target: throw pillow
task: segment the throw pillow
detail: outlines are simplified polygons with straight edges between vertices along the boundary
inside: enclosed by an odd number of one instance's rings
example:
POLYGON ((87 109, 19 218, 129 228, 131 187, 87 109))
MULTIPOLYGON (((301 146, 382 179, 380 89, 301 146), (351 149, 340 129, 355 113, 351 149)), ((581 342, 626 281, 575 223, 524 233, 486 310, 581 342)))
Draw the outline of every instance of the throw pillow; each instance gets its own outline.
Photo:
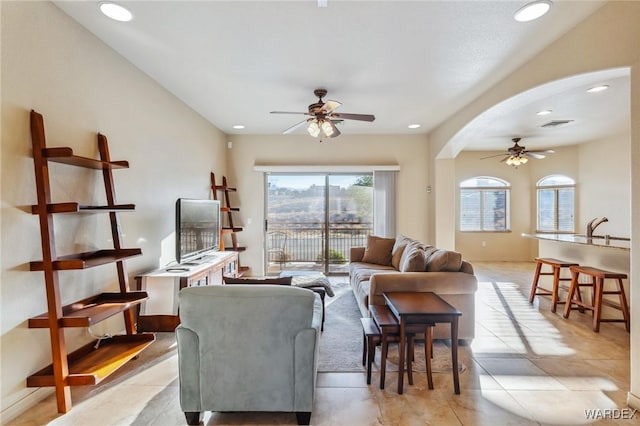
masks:
POLYGON ((418 241, 413 240, 409 240, 408 245, 407 243, 402 252, 398 264, 398 270, 402 272, 402 265, 406 262, 408 257, 416 250, 422 250, 422 244, 418 241))
POLYGON ((429 272, 458 272, 462 265, 462 255, 457 252, 445 250, 438 250, 430 256, 426 264, 425 270, 429 272))
POLYGON ((405 251, 409 251, 408 255, 404 257, 404 262, 400 266, 400 272, 423 272, 425 269, 425 261, 424 252, 421 248, 417 247, 410 248, 406 246, 405 251))
POLYGON ((391 264, 392 250, 395 240, 394 238, 385 238, 368 235, 367 246, 362 261, 366 263, 370 263, 388 266, 391 264))
POLYGON ((391 264, 396 270, 400 270, 400 262, 404 251, 407 245, 413 240, 403 235, 399 234, 396 238, 394 245, 392 249, 392 255, 391 264))
POLYGON ((275 277, 271 278, 265 277, 241 277, 237 278, 233 277, 223 277, 225 284, 259 284, 282 285, 291 285, 292 277, 288 276, 289 277, 275 277))

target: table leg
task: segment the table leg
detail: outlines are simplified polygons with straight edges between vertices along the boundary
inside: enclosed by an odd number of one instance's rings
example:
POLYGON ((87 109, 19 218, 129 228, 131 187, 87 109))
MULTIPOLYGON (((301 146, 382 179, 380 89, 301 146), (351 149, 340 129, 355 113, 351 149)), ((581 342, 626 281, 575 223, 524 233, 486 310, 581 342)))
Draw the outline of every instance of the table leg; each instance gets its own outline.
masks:
POLYGON ((404 317, 401 316, 400 321, 400 332, 399 355, 398 378, 398 394, 403 394, 404 371, 404 367, 406 344, 406 339, 405 328, 406 326, 404 317))
POLYGON ((367 359, 367 384, 371 384, 371 377, 372 365, 375 355, 375 346, 376 342, 375 341, 374 336, 369 336, 368 340, 367 359))
POLYGON ((382 341, 381 344, 381 356, 380 379, 380 389, 384 389, 385 383, 386 367, 386 363, 388 351, 388 337, 384 331, 382 331, 381 336, 382 341))
POLYGON ((407 337, 408 341, 407 340, 408 349, 407 347, 406 361, 408 381, 409 385, 413 385, 412 363, 414 351, 414 335, 410 333, 407 337))
POLYGON ((460 393, 459 377, 458 360, 458 316, 454 316, 451 321, 451 335, 452 365, 454 384, 454 388, 455 394, 459 395, 460 393))
POLYGON ((433 383, 432 372, 431 358, 433 357, 432 348, 432 327, 427 325, 425 335, 425 357, 426 369, 428 384, 428 389, 434 389, 433 383))

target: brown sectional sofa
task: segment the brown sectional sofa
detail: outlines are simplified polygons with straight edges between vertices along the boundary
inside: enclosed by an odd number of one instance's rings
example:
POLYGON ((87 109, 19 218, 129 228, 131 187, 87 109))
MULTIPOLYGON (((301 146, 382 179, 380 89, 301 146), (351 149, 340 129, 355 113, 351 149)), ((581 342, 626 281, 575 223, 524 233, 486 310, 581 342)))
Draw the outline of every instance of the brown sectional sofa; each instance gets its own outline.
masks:
MULTIPOLYGON (((369 304, 385 304, 383 292, 390 291, 434 292, 462 312, 459 325, 459 340, 471 341, 475 334, 475 293, 477 289, 477 281, 471 264, 463 259, 460 253, 440 249, 399 234, 395 239, 370 236, 366 247, 351 247, 349 270, 350 284, 363 317, 369 317, 369 304)), ((448 324, 438 324, 434 330, 434 339, 450 339, 450 330, 448 324)))

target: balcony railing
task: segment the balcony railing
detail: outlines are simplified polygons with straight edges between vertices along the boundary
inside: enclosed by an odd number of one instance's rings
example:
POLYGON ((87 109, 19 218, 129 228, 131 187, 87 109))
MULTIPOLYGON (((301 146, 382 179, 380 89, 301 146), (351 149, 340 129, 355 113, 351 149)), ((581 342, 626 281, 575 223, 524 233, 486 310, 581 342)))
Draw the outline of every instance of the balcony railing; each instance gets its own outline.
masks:
MULTIPOLYGON (((351 247, 366 246, 367 238, 372 232, 372 223, 331 223, 328 230, 328 240, 325 235, 324 223, 304 223, 300 224, 290 223, 269 223, 269 231, 283 232, 287 235, 284 247, 268 247, 272 248, 284 248, 285 262, 313 262, 324 263, 325 255, 325 245, 328 241, 329 263, 334 264, 348 263, 351 247)), ((279 262, 284 259, 277 258, 277 252, 272 251, 268 262, 279 262)))

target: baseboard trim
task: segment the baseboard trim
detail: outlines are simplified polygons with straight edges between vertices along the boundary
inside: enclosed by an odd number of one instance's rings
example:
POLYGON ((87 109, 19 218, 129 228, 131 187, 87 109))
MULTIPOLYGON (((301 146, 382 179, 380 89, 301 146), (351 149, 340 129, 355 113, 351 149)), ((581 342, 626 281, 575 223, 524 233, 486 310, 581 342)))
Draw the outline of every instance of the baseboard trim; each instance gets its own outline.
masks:
POLYGON ((627 397, 627 403, 631 408, 638 409, 640 410, 640 397, 637 396, 630 392, 628 392, 627 397))
POLYGON ((0 414, 0 418, 3 424, 14 419, 25 412, 36 404, 54 393, 55 388, 46 387, 48 388, 38 388, 4 410, 0 414))

